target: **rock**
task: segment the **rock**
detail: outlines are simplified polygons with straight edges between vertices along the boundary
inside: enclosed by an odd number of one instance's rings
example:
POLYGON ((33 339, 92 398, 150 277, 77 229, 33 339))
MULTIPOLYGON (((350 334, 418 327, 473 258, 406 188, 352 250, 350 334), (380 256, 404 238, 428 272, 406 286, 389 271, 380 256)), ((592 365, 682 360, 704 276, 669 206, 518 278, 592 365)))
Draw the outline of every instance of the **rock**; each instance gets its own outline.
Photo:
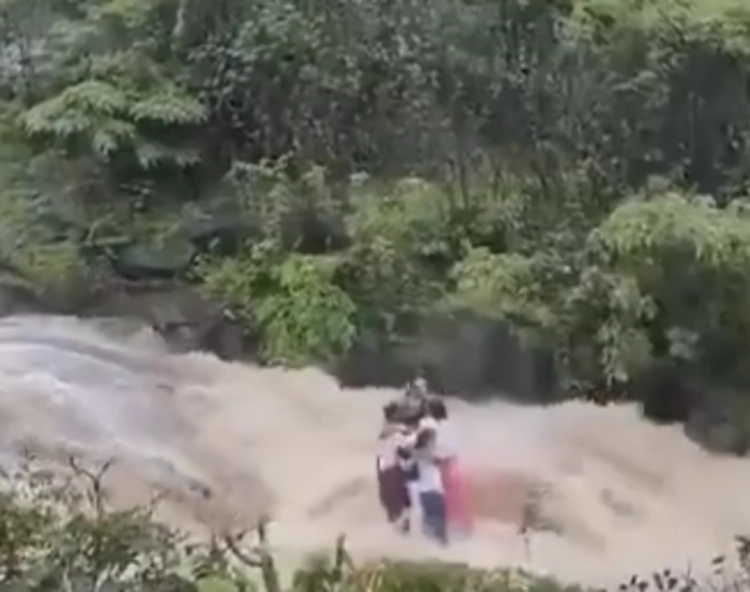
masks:
POLYGON ((100 294, 95 304, 81 313, 86 317, 123 317, 146 323, 163 336, 172 349, 179 351, 204 350, 211 351, 224 360, 243 359, 246 349, 245 329, 225 314, 222 308, 208 300, 191 287, 174 282, 139 282, 131 284, 124 283, 110 286, 106 293, 100 294))
POLYGON ((197 251, 191 242, 185 238, 175 237, 161 244, 154 244, 136 243, 122 248, 113 258, 111 262, 113 270, 121 277, 132 280, 147 279, 170 279, 182 275, 188 268, 192 262, 197 251))
POLYGON ((747 436, 740 427, 728 422, 723 422, 710 427, 706 434, 707 438, 706 443, 707 448, 715 452, 728 453, 740 456, 744 456, 750 447, 747 436))
POLYGON ((213 211, 194 211, 186 214, 182 227, 186 236, 198 250, 204 252, 210 249, 219 254, 229 254, 236 251, 240 246, 243 240, 250 234, 252 229, 245 223, 242 213, 233 206, 216 207, 213 211))
POLYGON ((36 293, 32 285, 18 272, 9 266, 0 265, 0 316, 6 316, 16 314, 41 312, 46 308, 36 293))
POLYGON ((634 397, 640 400, 644 416, 655 422, 665 424, 682 422, 686 421, 697 397, 695 390, 685 380, 681 375, 679 369, 670 363, 666 362, 655 365, 636 379, 630 389, 634 397))
POLYGON ((451 315, 438 315, 424 320, 418 336, 398 344, 373 344, 356 348, 333 370, 341 383, 351 387, 370 385, 399 387, 414 376, 418 367, 424 370, 432 391, 438 394, 448 394, 470 399, 477 399, 500 392, 506 397, 520 403, 548 403, 557 399, 556 386, 558 370, 552 352, 542 347, 530 347, 510 331, 507 324, 468 313, 451 315))
POLYGON ((246 353, 250 350, 254 350, 253 344, 247 337, 242 327, 237 323, 230 319, 224 314, 203 334, 201 341, 201 348, 214 353, 223 360, 230 361, 246 358, 246 353))
POLYGON ((746 429, 719 411, 713 411, 702 408, 698 408, 692 411, 684 427, 685 434, 692 440, 709 450, 716 453, 729 454, 740 456, 746 455, 750 449, 750 436, 746 429))

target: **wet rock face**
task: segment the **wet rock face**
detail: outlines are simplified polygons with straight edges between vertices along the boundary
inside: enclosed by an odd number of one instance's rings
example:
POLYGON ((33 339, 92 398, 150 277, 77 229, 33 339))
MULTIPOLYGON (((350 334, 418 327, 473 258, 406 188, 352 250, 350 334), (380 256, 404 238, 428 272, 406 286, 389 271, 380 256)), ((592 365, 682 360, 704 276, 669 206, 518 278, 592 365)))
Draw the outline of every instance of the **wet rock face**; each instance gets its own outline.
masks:
POLYGON ((7 316, 15 314, 21 314, 38 312, 42 307, 33 294, 33 293, 13 287, 5 286, 0 283, 0 316, 7 316))
POLYGON ((686 421, 699 396, 692 385, 688 384, 680 374, 677 368, 670 364, 657 364, 635 380, 631 390, 633 398, 640 400, 644 416, 655 422, 666 424, 686 421))
POLYGON ((5 268, 0 265, 0 317, 9 315, 39 312, 43 310, 43 305, 35 293, 33 287, 19 274, 11 268, 5 268))
POLYGON ((750 449, 750 433, 738 422, 733 420, 725 414, 711 410, 698 408, 693 411, 687 421, 684 428, 686 434, 689 438, 712 452, 740 456, 746 455, 750 449))
POLYGON ((197 350, 210 351, 225 360, 237 360, 246 358, 248 344, 244 328, 227 316, 220 307, 204 298, 191 287, 172 282, 158 282, 147 284, 141 283, 115 287, 100 295, 92 305, 82 312, 82 316, 93 317, 116 317, 133 319, 148 325, 163 336, 173 350, 182 352, 197 350))
POLYGON ((196 251, 192 243, 186 240, 175 239, 165 244, 155 245, 134 244, 123 248, 111 262, 114 270, 120 277, 132 280, 155 279, 167 279, 177 277, 184 273, 193 261, 196 251))
POLYGON ((199 350, 212 352, 225 361, 247 360, 253 347, 248 335, 248 329, 229 317, 221 307, 200 295, 195 288, 178 281, 164 280, 114 281, 75 303, 63 303, 57 296, 43 297, 38 296, 32 285, 15 270, 0 265, 0 318, 20 314, 57 314, 61 313, 90 318, 101 317, 113 317, 130 320, 149 326, 160 334, 175 351, 182 352, 199 350))
POLYGON ((242 212, 236 210, 236 204, 214 204, 212 211, 195 211, 183 212, 170 236, 154 241, 127 239, 125 244, 116 249, 109 255, 112 268, 119 277, 131 280, 171 279, 183 277, 199 253, 211 252, 221 254, 229 254, 235 252, 245 238, 252 234, 252 229, 248 227, 242 212))

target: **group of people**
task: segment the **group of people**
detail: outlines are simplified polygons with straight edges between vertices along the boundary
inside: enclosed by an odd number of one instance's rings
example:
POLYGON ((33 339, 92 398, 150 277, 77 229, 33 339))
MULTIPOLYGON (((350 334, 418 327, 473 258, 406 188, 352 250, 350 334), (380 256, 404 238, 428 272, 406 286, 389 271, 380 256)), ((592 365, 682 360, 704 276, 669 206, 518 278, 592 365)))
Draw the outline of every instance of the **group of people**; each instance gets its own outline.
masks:
POLYGON ((421 520, 423 533, 442 544, 447 544, 450 538, 468 534, 471 528, 470 513, 467 498, 466 484, 459 461, 456 435, 449 420, 445 403, 441 398, 428 395, 423 379, 408 387, 403 400, 389 403, 383 409, 383 426, 380 433, 377 460, 377 472, 380 500, 389 522, 401 533, 408 534, 415 520, 421 520))

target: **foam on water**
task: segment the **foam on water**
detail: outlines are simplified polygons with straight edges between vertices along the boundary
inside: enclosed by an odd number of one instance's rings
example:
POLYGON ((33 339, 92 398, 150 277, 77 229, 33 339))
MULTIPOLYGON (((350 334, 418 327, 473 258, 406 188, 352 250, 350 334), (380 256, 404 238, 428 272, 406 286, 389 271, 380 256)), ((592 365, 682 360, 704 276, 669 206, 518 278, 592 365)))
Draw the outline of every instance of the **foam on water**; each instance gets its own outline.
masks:
POLYGON ((571 580, 601 585, 662 567, 705 566, 715 554, 731 549, 734 534, 750 532, 750 462, 741 459, 717 458, 689 443, 678 427, 659 427, 642 420, 633 406, 599 407, 575 401, 547 408, 524 408, 505 403, 474 405, 451 400, 450 410, 463 439, 465 461, 471 474, 481 516, 475 537, 439 551, 418 538, 400 539, 385 526, 375 495, 373 446, 382 404, 396 394, 386 389, 341 390, 331 378, 315 370, 291 371, 225 363, 205 354, 171 355, 157 337, 124 321, 82 321, 74 318, 25 316, 0 320, 0 457, 28 445, 54 459, 72 451, 94 460, 116 455, 119 461, 112 477, 114 499, 121 503, 142 501, 154 485, 172 493, 162 517, 192 531, 249 525, 266 511, 273 515, 272 540, 284 557, 297 558, 311 550, 330 545, 338 533, 345 532, 354 555, 418 557, 428 555, 469 561, 480 565, 521 564, 571 580), (555 529, 532 533, 529 547, 517 532, 517 520, 529 485, 546 483, 542 515, 555 529))

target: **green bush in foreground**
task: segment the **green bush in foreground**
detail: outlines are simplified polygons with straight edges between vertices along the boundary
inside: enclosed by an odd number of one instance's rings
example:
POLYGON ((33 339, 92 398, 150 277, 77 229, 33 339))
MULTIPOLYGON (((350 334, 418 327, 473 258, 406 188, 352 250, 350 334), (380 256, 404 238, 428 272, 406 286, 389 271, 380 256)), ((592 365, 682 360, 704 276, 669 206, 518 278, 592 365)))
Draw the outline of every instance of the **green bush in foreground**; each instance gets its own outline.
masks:
MULTIPOLYGON (((192 544, 182 535, 153 520, 154 505, 123 511, 107 507, 103 478, 110 464, 93 473, 70 459, 71 473, 64 475, 39 468, 29 456, 11 473, 3 472, 0 499, 0 592, 123 592, 128 591, 151 592, 280 592, 282 587, 273 555, 268 551, 264 524, 257 527, 257 545, 244 545, 242 535, 224 533, 214 536, 208 544, 192 544)), ((548 592, 577 592, 582 589, 516 570, 484 570, 451 563, 385 561, 360 565, 354 563, 345 550, 343 536, 332 553, 316 556, 292 575, 291 592, 548 592)), ((689 577, 678 577, 667 571, 653 575, 650 582, 634 577, 619 588, 624 592, 654 589, 684 592, 703 589, 738 590, 747 587, 749 541, 739 538, 740 574, 724 570, 722 557, 713 561, 719 578, 705 586, 689 577)))

